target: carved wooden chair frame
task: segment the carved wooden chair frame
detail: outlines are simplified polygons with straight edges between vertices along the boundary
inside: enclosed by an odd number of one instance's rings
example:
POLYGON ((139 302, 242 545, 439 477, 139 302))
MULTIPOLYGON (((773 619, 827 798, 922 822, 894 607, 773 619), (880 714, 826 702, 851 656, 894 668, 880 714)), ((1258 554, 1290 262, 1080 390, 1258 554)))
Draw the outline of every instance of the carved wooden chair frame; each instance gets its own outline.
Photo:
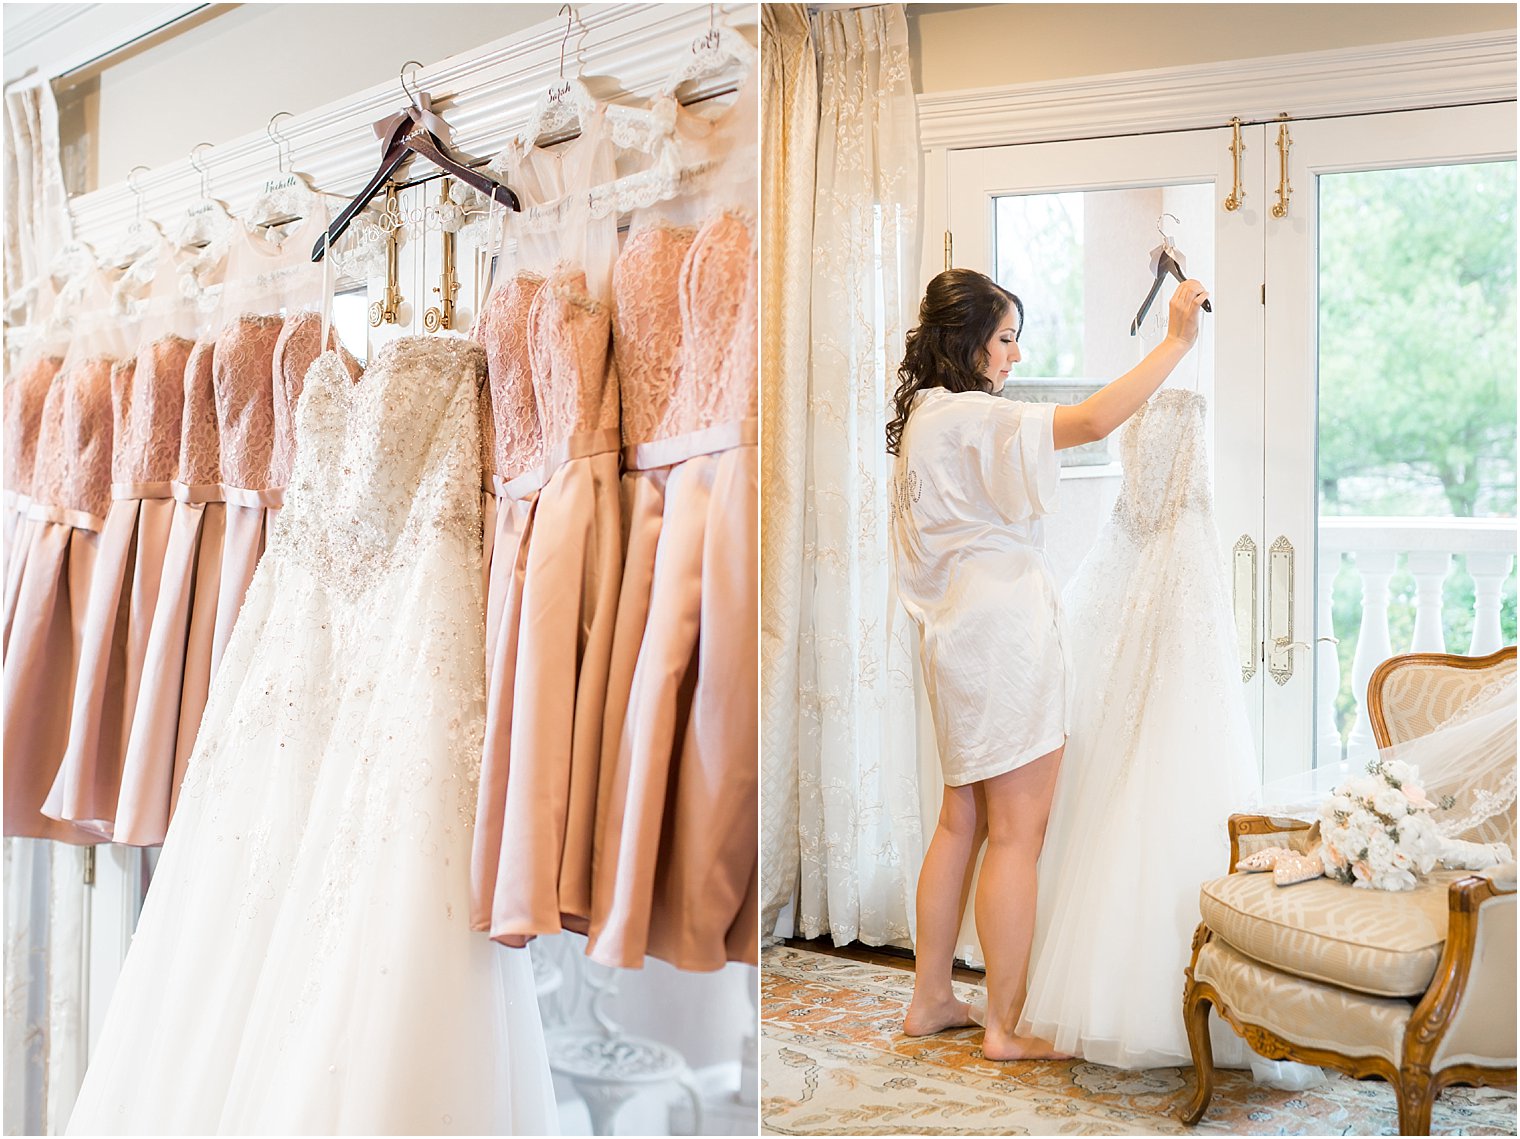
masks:
MULTIPOLYGON (((1201 948, 1215 935, 1202 921, 1193 937, 1192 956, 1184 976, 1183 1013, 1195 1067, 1196 1082, 1193 1096, 1178 1110, 1181 1121, 1191 1126, 1201 1119, 1212 1096, 1214 1074, 1207 1018, 1211 1006, 1257 1053, 1268 1059, 1289 1060, 1334 1068, 1357 1078, 1377 1076, 1389 1081, 1396 1093, 1401 1135, 1428 1135, 1433 1104, 1443 1087, 1461 1084, 1516 1088, 1516 1069, 1465 1064, 1449 1065, 1432 1074, 1430 1065, 1469 983, 1481 906, 1492 897, 1507 893, 1485 877, 1469 876, 1450 883, 1447 937, 1434 977, 1414 1011, 1406 1029, 1399 1065, 1378 1056, 1356 1056, 1297 1044, 1234 1015, 1211 984, 1195 979, 1194 971, 1201 948)), ((1429 653, 1399 655, 1382 662, 1369 678, 1369 716, 1379 748, 1391 744, 1381 698, 1382 683, 1393 670, 1414 665, 1442 665, 1471 669, 1489 668, 1517 654, 1512 646, 1479 658, 1429 653)), ((1231 874, 1239 857, 1241 836, 1289 833, 1310 828, 1306 822, 1255 815, 1232 815, 1229 820, 1231 874)))

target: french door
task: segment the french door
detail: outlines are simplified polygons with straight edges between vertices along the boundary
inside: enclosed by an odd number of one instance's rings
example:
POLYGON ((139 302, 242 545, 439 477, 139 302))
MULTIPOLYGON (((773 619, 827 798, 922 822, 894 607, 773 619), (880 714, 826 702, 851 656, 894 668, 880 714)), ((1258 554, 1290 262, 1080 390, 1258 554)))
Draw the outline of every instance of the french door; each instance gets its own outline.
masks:
MULTIPOLYGON (((1268 776, 1341 764, 1356 768, 1374 746, 1364 700, 1368 678, 1378 662, 1398 652, 1427 651, 1480 655, 1514 642, 1515 462, 1515 106, 1506 103, 1320 120, 1289 125, 1285 181, 1292 187, 1285 217, 1266 226, 1266 377, 1263 523, 1265 612, 1264 755, 1268 776)), ((1278 127, 1268 126, 1268 188, 1275 203, 1280 176, 1278 127)))
MULTIPOLYGON (((1137 338, 1129 328, 1151 281, 1149 254, 1166 233, 1214 298, 1197 346, 1167 384, 1198 387, 1210 400, 1216 518, 1234 595, 1240 674, 1263 777, 1268 780, 1353 759, 1371 743, 1360 693, 1378 660, 1409 649, 1477 653, 1514 642, 1515 452, 1514 104, 1510 103, 1247 126, 1235 151, 1231 128, 962 150, 947 155, 948 259, 988 273, 1021 296, 1028 308, 1018 398, 1076 399, 1137 361, 1171 290, 1164 286, 1137 338)), ((1063 455, 1061 506, 1046 533, 1058 576, 1069 577, 1107 514, 1120 478, 1110 453, 1063 455)))

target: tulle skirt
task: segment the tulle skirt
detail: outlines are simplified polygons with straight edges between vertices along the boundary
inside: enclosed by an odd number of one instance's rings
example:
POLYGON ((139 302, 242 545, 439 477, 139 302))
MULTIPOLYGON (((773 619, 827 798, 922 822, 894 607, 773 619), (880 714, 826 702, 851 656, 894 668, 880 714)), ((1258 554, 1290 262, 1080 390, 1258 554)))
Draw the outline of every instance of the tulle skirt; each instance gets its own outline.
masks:
MULTIPOLYGON (((1079 687, 1039 869, 1039 896, 1028 996, 1019 1027, 1087 1060, 1121 1068, 1157 1067, 1191 1063, 1181 1012, 1181 993, 1194 930, 1199 922, 1199 884, 1228 871, 1227 817, 1254 802, 1256 763, 1227 621, 1230 608, 1215 529, 1207 513, 1189 512, 1172 527, 1139 541, 1117 525, 1107 527, 1065 593, 1079 687)), ((1220 1064, 1241 1063, 1245 1051, 1230 1029, 1214 1024, 1220 1064)))
POLYGON ((503 951, 469 929, 469 856, 484 693, 479 556, 452 540, 351 595, 273 551, 257 571, 214 682, 164 850, 70 1124, 70 1133, 539 1133, 555 1130, 555 1111, 529 958, 503 951))

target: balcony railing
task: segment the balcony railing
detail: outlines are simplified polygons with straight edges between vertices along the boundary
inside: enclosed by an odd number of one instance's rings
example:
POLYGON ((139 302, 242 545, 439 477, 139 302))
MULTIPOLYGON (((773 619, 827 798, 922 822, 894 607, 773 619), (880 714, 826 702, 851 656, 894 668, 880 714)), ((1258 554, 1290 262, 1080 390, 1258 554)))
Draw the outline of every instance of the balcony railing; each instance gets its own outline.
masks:
MULTIPOLYGON (((1398 652, 1443 652, 1484 656, 1505 644, 1501 621, 1502 590, 1514 564, 1517 532, 1515 519, 1345 517, 1322 517, 1319 526, 1318 596, 1317 627, 1322 638, 1332 630, 1333 585, 1344 564, 1350 564, 1361 581, 1361 614, 1352 668, 1352 690, 1357 706, 1355 722, 1343 749, 1346 756, 1361 756, 1376 749, 1364 700, 1368 681, 1377 664, 1398 652), (1444 588, 1456 555, 1463 555, 1474 586, 1471 639, 1464 645, 1447 644, 1443 619, 1444 588), (1390 629, 1390 583, 1402 554, 1415 583, 1412 643, 1393 646, 1390 629)), ((1342 744, 1335 717, 1335 702, 1341 687, 1341 664, 1334 642, 1320 641, 1316 651, 1316 699, 1317 763, 1323 765, 1342 757, 1342 744)))

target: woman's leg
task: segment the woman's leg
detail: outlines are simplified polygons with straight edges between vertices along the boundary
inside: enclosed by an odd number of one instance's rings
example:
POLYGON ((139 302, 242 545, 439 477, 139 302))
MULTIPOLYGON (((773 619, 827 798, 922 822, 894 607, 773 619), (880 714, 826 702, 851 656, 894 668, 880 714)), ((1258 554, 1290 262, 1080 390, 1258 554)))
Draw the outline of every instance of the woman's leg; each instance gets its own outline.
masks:
POLYGON ((908 1036, 920 1036, 972 1023, 967 1004, 954 998, 951 982, 955 939, 961 923, 978 852, 986 835, 985 801, 978 785, 945 788, 939 820, 920 871, 916 901, 915 987, 903 1029, 908 1036))
POLYGON ((1015 1027, 1025 999, 1037 897, 1037 866, 1064 746, 1015 770, 983 782, 987 804, 988 844, 977 889, 975 908, 978 935, 986 961, 988 1000, 983 1052, 988 1059, 1003 1060, 1061 1057, 1048 1042, 1015 1034, 1015 1027))

